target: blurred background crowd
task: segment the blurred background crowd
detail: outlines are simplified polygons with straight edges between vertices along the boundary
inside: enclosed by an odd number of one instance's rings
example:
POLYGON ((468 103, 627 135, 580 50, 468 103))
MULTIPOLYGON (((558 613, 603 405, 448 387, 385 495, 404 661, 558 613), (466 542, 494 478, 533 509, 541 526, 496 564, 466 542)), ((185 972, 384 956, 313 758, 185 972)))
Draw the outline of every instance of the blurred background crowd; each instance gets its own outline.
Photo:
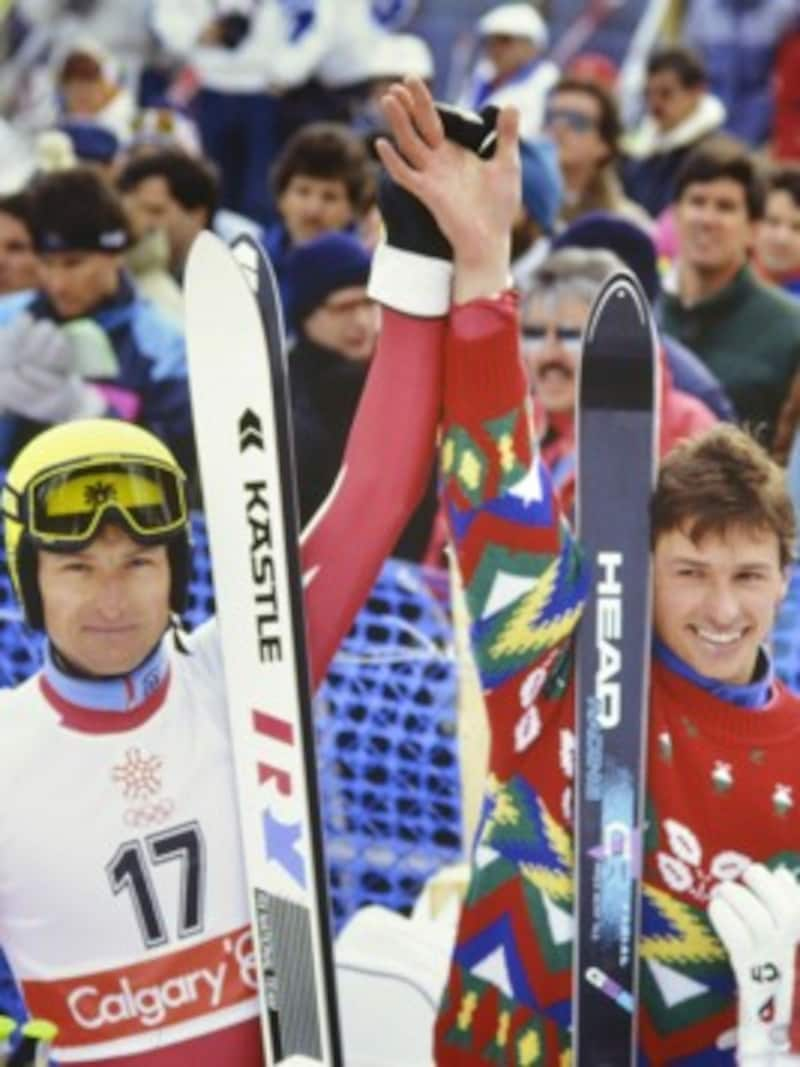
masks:
MULTIPOLYGON (((98 0, 19 0, 0 4, 0 466, 45 424, 103 413, 140 422, 167 440, 193 478, 195 465, 186 374, 181 288, 184 265, 193 237, 207 227, 228 239, 244 231, 261 238, 277 269, 289 338, 302 519, 308 521, 334 480, 380 327, 380 312, 365 291, 371 256, 381 234, 374 139, 383 131, 379 97, 391 81, 413 74, 429 82, 439 99, 473 109, 511 104, 521 111, 523 207, 515 229, 510 270, 522 302, 523 346, 545 451, 568 507, 571 500, 575 363, 589 306, 605 277, 623 262, 640 277, 660 323, 664 372, 662 448, 719 418, 744 421, 793 472, 800 460, 792 454, 800 403, 800 13, 797 0, 557 0, 495 4, 469 0, 98 0)), ((401 557, 438 563, 441 550, 432 469, 429 492, 396 549, 401 557)))

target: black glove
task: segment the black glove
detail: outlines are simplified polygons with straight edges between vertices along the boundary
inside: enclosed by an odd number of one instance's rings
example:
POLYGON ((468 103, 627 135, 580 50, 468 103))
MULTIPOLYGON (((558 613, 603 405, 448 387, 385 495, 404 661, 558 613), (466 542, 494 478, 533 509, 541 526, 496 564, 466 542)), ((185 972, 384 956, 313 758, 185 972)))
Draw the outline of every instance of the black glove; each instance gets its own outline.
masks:
MULTIPOLYGON (((382 168, 378 189, 378 201, 386 232, 385 243, 379 246, 374 255, 368 289, 371 296, 386 306, 419 317, 437 317, 445 314, 449 306, 453 255, 451 245, 442 233, 428 209, 414 196, 402 188, 382 168)), ((490 107, 480 114, 438 104, 437 108, 447 138, 485 158, 493 153, 496 139, 495 128, 498 110, 490 107)))
MULTIPOLYGON (((426 207, 415 197, 396 183, 382 167, 379 183, 378 202, 385 227, 387 244, 406 251, 445 260, 452 260, 452 248, 426 207)), ((474 152, 484 158, 489 158, 494 152, 496 141, 495 129, 498 112, 497 107, 486 107, 480 114, 444 104, 437 104, 436 109, 442 121, 446 138, 474 152)))
POLYGON ((497 140, 496 127, 499 110, 496 106, 490 105, 483 108, 480 113, 444 104, 437 104, 436 109, 442 121, 446 138, 471 150, 482 158, 491 158, 494 154, 497 140))

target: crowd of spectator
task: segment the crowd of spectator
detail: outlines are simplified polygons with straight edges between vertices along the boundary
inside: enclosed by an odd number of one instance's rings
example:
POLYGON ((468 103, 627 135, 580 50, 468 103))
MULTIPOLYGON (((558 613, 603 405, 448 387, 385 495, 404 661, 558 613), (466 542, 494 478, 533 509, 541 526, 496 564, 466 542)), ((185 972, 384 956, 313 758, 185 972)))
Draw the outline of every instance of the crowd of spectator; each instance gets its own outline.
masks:
MULTIPOLYGON (((306 521, 329 487, 379 329, 379 316, 365 295, 339 301, 354 290, 354 264, 365 274, 381 233, 373 142, 382 129, 379 96, 392 81, 412 73, 434 86, 444 81, 429 40, 400 23, 415 7, 352 1, 343 20, 331 0, 296 3, 131 3, 126 27, 110 18, 112 4, 19 0, 4 17, 3 136, 10 148, 0 167, 0 463, 6 466, 22 443, 45 424, 102 412, 141 422, 169 441, 195 479, 184 347, 182 280, 186 258, 196 233, 210 227, 227 240, 244 231, 261 239, 277 271, 293 352, 300 488, 306 521), (320 340, 308 326, 320 315, 339 324, 320 340), (335 447, 316 447, 333 433, 335 447)), ((793 140, 777 103, 792 96, 792 73, 785 63, 800 29, 791 0, 732 6, 688 4, 683 22, 650 41, 637 100, 611 58, 586 47, 564 62, 543 14, 527 2, 490 4, 472 27, 473 57, 451 102, 473 109, 512 104, 521 111, 523 208, 513 234, 511 272, 527 307, 550 308, 525 337, 535 402, 547 406, 548 382, 570 374, 581 333, 573 288, 589 296, 588 278, 604 274, 593 253, 556 255, 556 284, 549 256, 573 242, 617 256, 639 274, 657 313, 670 381, 718 417, 742 420, 786 460, 794 437, 800 338, 800 163, 784 153, 793 140)), ((397 549, 416 558, 438 559, 428 505, 420 531, 397 549)))

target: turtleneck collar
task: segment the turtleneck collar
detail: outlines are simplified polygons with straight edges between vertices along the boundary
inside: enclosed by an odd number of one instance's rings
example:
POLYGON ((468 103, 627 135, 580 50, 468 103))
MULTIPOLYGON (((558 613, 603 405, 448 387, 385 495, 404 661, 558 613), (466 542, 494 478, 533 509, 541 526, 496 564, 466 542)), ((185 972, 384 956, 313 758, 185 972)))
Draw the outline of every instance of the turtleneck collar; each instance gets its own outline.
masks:
POLYGON ((70 673, 61 663, 61 656, 48 643, 45 652, 45 661, 40 677, 40 687, 46 699, 61 717, 62 725, 82 732, 101 733, 119 732, 138 727, 153 715, 162 705, 168 689, 170 668, 166 642, 163 638, 140 665, 126 675, 98 678, 70 673))
POLYGON ((657 638, 653 638, 653 653, 665 666, 718 699, 752 711, 760 711, 767 710, 771 699, 774 683, 773 665, 767 652, 762 647, 759 651, 754 678, 749 684, 737 685, 710 678, 697 672, 657 638))

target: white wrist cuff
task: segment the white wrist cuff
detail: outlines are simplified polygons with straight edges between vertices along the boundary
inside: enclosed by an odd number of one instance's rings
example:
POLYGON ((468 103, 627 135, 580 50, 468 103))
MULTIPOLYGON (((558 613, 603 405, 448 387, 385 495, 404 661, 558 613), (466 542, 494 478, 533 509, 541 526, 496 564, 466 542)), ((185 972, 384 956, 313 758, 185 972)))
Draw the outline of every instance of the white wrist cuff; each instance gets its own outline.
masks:
POLYGON ((450 309, 453 267, 450 261, 411 252, 382 243, 374 251, 368 287, 368 295, 382 304, 404 313, 419 317, 443 317, 450 309))

